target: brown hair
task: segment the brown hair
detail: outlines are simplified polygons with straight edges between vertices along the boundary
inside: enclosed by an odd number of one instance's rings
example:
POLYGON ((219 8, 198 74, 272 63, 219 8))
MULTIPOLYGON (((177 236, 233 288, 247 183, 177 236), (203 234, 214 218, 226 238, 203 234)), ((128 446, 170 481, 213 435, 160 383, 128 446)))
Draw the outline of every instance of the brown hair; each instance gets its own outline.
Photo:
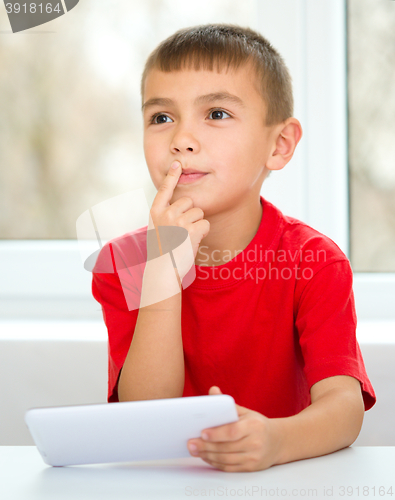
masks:
POLYGON ((202 69, 213 71, 215 61, 218 72, 224 66, 236 69, 241 65, 251 62, 257 76, 257 89, 267 106, 266 126, 277 125, 293 115, 293 104, 292 79, 282 57, 263 36, 249 28, 245 28, 231 24, 206 24, 187 28, 179 30, 159 44, 149 56, 145 65, 141 81, 141 97, 143 101, 145 80, 149 71, 154 68, 166 72, 181 70, 185 68, 202 69))

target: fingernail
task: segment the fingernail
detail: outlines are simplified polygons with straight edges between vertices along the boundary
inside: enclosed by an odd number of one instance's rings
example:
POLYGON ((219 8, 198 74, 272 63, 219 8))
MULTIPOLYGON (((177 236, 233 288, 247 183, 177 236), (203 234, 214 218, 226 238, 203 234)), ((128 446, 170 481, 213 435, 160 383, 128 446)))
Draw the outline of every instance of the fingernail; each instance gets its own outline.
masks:
POLYGON ((172 165, 171 167, 174 169, 179 168, 177 167, 181 164, 177 161, 175 161, 172 165))
POLYGON ((190 443, 189 448, 192 453, 196 453, 197 449, 197 446, 195 444, 191 444, 190 443))
POLYGON ((208 434, 206 433, 202 433, 202 439, 204 440, 208 440, 208 434))

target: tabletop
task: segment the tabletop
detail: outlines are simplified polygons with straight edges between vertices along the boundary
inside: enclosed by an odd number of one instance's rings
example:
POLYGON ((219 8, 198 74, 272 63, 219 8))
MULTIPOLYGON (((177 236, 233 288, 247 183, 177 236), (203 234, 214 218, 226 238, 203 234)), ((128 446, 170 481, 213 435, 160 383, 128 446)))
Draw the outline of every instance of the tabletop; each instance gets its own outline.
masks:
POLYGON ((320 499, 369 498, 395 499, 395 447, 349 447, 324 456, 273 466, 265 471, 230 473, 215 469, 199 458, 191 458, 112 464, 84 465, 65 467, 51 467, 45 464, 35 446, 2 446, 0 450, 0 498, 6 500, 113 500, 203 498, 316 498, 320 499))

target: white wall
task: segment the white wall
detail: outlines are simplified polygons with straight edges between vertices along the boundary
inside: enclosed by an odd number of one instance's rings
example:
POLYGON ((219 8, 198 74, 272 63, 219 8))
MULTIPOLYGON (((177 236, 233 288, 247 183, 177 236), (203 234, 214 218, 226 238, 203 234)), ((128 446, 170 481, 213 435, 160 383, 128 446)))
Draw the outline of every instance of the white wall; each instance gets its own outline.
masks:
POLYGON ((30 445, 34 444, 24 421, 24 415, 27 409, 35 407, 98 403, 105 403, 107 399, 107 343, 106 330, 103 322, 58 322, 10 321, 0 322, 0 445, 30 445))
MULTIPOLYGON (((0 422, 0 445, 30 445, 34 444, 24 421, 24 415, 27 409, 35 407, 98 403, 106 403, 107 393, 107 338, 103 322, 19 322, 11 321, 0 323, 0 395, 1 399, 0 422)), ((354 445, 365 446, 395 446, 395 431, 391 417, 395 412, 395 400, 392 387, 395 376, 395 344, 387 339, 394 331, 388 332, 385 327, 393 328, 390 324, 366 323, 360 325, 361 339, 359 340, 367 371, 377 396, 377 403, 372 409, 366 412, 362 431, 354 445), (369 338, 373 330, 376 334, 377 343, 364 342, 363 338, 369 338)))

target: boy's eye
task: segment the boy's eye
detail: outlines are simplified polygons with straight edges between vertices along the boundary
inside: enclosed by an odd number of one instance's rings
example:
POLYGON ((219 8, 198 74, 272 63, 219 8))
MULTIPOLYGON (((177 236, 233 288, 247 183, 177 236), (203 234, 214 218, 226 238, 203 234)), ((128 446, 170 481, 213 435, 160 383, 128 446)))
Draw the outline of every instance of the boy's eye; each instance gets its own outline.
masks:
POLYGON ((159 124, 164 123, 168 123, 168 122, 161 120, 157 122, 156 119, 160 117, 169 118, 167 115, 161 113, 157 113, 152 116, 150 120, 150 123, 159 124))
POLYGON ((223 114, 224 114, 228 116, 229 117, 231 116, 228 113, 221 109, 216 109, 211 111, 210 110, 210 115, 212 114, 216 114, 216 116, 220 115, 220 120, 223 114))
MULTIPOLYGON (((169 118, 168 116, 162 113, 155 113, 150 119, 150 123, 155 124, 161 124, 168 123, 165 118, 169 118), (160 120, 156 120, 160 118, 160 120)), ((221 109, 215 109, 210 111, 209 116, 214 114, 214 120, 217 121, 222 119, 224 114, 228 116, 229 118, 231 117, 228 113, 221 109)))

